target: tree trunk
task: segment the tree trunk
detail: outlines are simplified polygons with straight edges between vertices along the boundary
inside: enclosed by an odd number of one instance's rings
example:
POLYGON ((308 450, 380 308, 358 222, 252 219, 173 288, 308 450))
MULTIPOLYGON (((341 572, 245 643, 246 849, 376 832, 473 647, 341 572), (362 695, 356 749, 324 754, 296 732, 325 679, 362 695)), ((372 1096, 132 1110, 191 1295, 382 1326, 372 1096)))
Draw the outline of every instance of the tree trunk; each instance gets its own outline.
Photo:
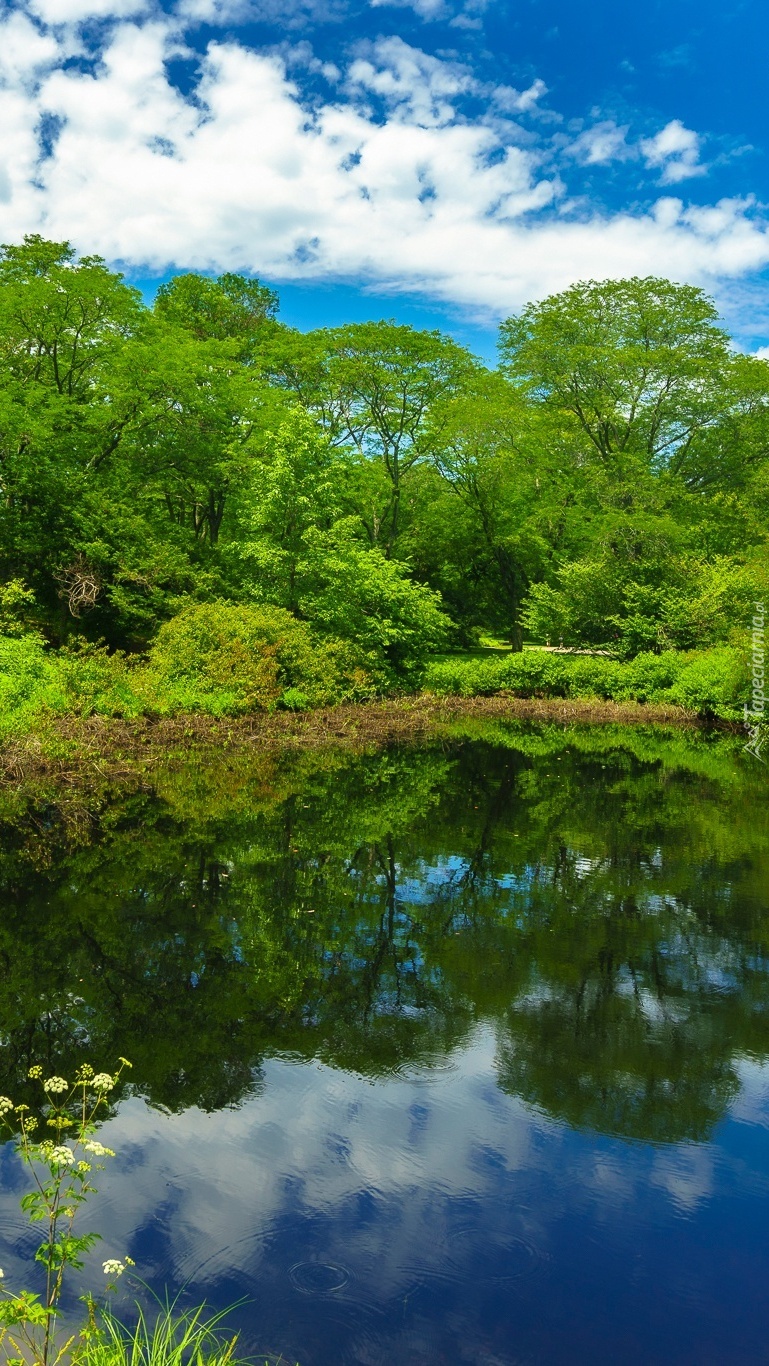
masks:
POLYGON ((523 652, 523 628, 517 618, 511 626, 509 633, 509 641, 512 652, 523 652))
POLYGON ((390 529, 385 554, 386 559, 391 559, 398 530, 398 522, 400 495, 400 486, 396 485, 394 488, 391 505, 391 518, 390 529))

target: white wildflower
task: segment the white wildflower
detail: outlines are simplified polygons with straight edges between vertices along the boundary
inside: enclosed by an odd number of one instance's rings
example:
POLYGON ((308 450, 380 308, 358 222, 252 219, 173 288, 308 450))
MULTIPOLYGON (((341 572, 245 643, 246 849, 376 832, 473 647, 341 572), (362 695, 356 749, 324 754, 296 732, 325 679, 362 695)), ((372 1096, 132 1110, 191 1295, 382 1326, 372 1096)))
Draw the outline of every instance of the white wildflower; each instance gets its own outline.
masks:
POLYGON ((95 1090, 100 1091, 106 1091, 112 1089, 115 1083, 114 1079, 110 1074, 104 1073, 99 1073, 94 1076, 90 1083, 91 1087, 95 1090))
POLYGON ((4 1277, 4 1273, 1 1267, 0 1270, 0 1279, 1 1281, 4 1277))
POLYGON ((64 1079, 57 1076, 53 1076, 43 1082, 43 1086, 46 1091, 53 1093, 62 1093, 69 1090, 69 1083, 64 1079))
POLYGON ((88 1140, 83 1145, 84 1151, 97 1156, 115 1156, 115 1151, 95 1140, 88 1140))
POLYGON ((74 1164, 74 1155, 69 1147, 62 1145, 60 1146, 54 1146, 47 1155, 47 1160, 53 1165, 63 1167, 74 1164))
POLYGON ((8 1097, 0 1096, 0 1116, 5 1114, 14 1109, 13 1102, 8 1097))
POLYGON ((113 1275, 118 1276, 122 1275, 125 1269, 125 1263, 116 1259, 109 1259, 103 1262, 103 1271, 105 1275, 109 1276, 113 1275))

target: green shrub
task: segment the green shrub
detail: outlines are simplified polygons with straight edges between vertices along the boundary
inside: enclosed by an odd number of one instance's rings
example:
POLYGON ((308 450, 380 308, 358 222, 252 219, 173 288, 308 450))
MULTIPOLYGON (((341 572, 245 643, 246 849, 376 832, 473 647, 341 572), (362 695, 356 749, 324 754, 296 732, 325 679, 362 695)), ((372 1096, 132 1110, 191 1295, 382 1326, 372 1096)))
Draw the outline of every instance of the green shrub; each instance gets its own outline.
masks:
POLYGON ((742 707, 749 697, 748 671, 740 652, 727 646, 708 651, 680 653, 669 650, 658 655, 644 653, 627 662, 602 657, 560 654, 534 649, 493 659, 443 658, 431 662, 424 671, 423 686, 430 692, 446 695, 491 695, 505 691, 519 697, 597 698, 676 705, 705 716, 742 719, 742 707))
POLYGON ((320 705, 354 695, 365 695, 371 683, 347 647, 334 640, 317 641, 308 627, 285 610, 272 605, 252 606, 218 602, 190 605, 161 627, 138 684, 146 703, 162 712, 205 711, 214 714, 234 714, 273 709, 281 703, 290 707, 320 705))
POLYGON ((744 703, 748 701, 750 685, 747 667, 739 652, 726 647, 700 653, 691 652, 679 657, 679 675, 666 691, 671 702, 706 715, 729 717, 742 719, 744 703))
POLYGON ((0 584, 0 635, 9 636, 20 636, 29 630, 34 618, 35 599, 31 590, 19 579, 12 579, 0 584))
POLYGON ((682 656, 675 651, 670 650, 657 654, 646 652, 637 655, 623 667, 620 696, 643 702, 660 699, 675 682, 678 677, 682 664, 682 656))
POLYGON ((66 691, 54 656, 49 654, 41 637, 32 632, 17 636, 0 636, 0 735, 7 737, 28 730, 35 716, 44 710, 64 711, 67 704, 66 691))
POLYGON ((69 647, 49 656, 56 670, 65 694, 65 710, 77 715, 95 715, 134 717, 142 713, 143 703, 136 690, 138 675, 137 668, 123 652, 109 653, 105 647, 82 640, 73 647, 69 647))

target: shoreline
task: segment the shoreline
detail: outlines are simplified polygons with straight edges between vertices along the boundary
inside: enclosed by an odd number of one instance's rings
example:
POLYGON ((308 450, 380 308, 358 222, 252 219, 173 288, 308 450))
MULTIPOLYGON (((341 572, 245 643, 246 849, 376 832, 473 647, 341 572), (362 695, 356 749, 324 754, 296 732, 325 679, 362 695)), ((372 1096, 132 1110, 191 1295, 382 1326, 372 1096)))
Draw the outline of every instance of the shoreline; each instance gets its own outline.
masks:
POLYGON ((695 730, 736 731, 736 722, 708 721, 679 707, 595 699, 523 698, 502 695, 465 697, 420 694, 368 703, 352 703, 303 712, 278 711, 219 718, 199 713, 167 717, 143 717, 133 721, 110 717, 64 717, 51 720, 45 728, 8 743, 0 750, 0 780, 11 783, 37 776, 75 776, 84 768, 99 767, 104 777, 115 776, 185 749, 260 747, 294 749, 330 747, 361 748, 439 737, 451 723, 468 720, 549 722, 564 725, 664 725, 695 730))

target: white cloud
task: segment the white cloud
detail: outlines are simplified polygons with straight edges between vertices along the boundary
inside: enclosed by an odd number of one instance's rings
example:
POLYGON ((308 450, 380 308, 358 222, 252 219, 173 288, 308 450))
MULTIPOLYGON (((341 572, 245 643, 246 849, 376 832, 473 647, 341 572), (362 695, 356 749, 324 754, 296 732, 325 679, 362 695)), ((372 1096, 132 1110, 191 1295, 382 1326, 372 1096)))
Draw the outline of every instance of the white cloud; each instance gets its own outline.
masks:
POLYGON ((37 77, 41 70, 53 66, 61 55, 61 46, 53 36, 42 32, 26 15, 17 11, 10 13, 0 25, 0 83, 7 88, 24 86, 37 77))
POLYGON ((425 126, 447 124, 453 120, 455 113, 453 101, 459 96, 474 90, 476 84, 468 70, 458 64, 445 62, 410 46, 398 37, 390 37, 361 47, 363 54, 353 61, 348 73, 348 84, 352 91, 368 91, 381 97, 398 120, 425 126))
POLYGON ((29 0, 29 7, 33 14, 50 26, 77 24, 87 18, 102 18, 123 19, 146 13, 150 7, 149 0, 29 0))
POLYGON ((422 19, 428 21, 444 17, 447 13, 445 0, 369 0, 372 8, 390 7, 395 8, 410 8, 422 19))
POLYGON ((603 120, 588 128, 575 139, 568 149, 568 153, 583 165, 606 165, 613 161, 625 161, 638 154, 627 142, 628 126, 619 126, 612 120, 603 120))
POLYGON ((175 12, 180 21, 195 24, 203 23, 213 26, 227 26, 257 22, 278 25, 283 29, 294 30, 303 28, 310 22, 340 22, 346 15, 348 9, 347 0, 178 0, 175 12))
POLYGON ((499 85, 492 89, 492 97, 495 104, 498 108, 506 112, 525 113, 531 112, 536 106, 538 101, 547 94, 547 87, 542 79, 536 79, 525 91, 519 91, 511 86, 499 85))
MULTIPOLYGON (((254 51, 235 41, 209 44, 192 97, 185 97, 169 82, 165 61, 181 48, 182 30, 175 18, 117 22, 94 69, 61 68, 66 44, 16 15, 0 27, 0 53, 15 42, 19 66, 35 77, 0 89, 0 113, 5 131, 0 170, 0 241, 18 240, 25 231, 41 231, 117 261, 158 272, 173 267, 253 270, 274 279, 347 278, 393 290, 422 290, 437 298, 498 314, 582 278, 654 273, 702 283, 747 275, 769 262, 768 227, 750 200, 725 200, 709 206, 688 207, 678 198, 662 197, 645 209, 611 213, 565 196, 553 159, 570 160, 562 136, 547 143, 541 121, 524 135, 519 124, 545 92, 539 81, 522 93, 481 85, 466 66, 436 58, 391 37, 357 51, 344 77, 345 97, 306 107, 280 56, 254 51), (57 120, 56 144, 42 161, 35 131, 44 115, 57 120), (499 117, 506 100, 518 121, 499 117)), ((671 166, 695 167, 697 135, 671 124, 643 145, 646 161, 667 183, 682 178, 671 166)), ((574 140, 570 153, 596 166, 622 154, 623 129, 603 123, 574 140)))
POLYGON ((369 0, 370 8, 410 9, 425 22, 448 21, 449 27, 472 30, 483 28, 481 16, 486 11, 488 0, 466 0, 459 12, 455 14, 448 0, 369 0))
POLYGON ((701 140, 696 132, 686 128, 680 120, 676 119, 670 122, 652 138, 642 140, 640 146, 648 167, 661 169, 661 184, 673 184, 690 177, 706 174, 707 167, 699 162, 701 140))

